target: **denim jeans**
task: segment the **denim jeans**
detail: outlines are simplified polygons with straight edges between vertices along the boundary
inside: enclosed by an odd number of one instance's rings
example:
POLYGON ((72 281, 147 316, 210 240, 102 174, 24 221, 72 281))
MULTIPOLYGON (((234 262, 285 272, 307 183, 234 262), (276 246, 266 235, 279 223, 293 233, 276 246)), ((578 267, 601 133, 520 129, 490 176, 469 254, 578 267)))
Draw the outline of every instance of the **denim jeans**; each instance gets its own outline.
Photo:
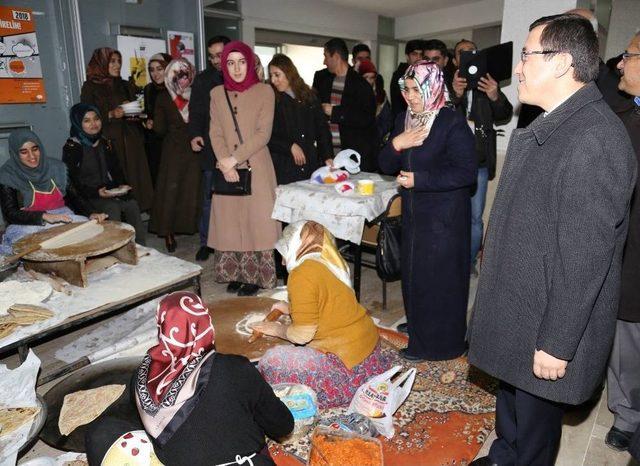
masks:
POLYGON ((471 266, 475 265, 477 256, 481 246, 483 237, 483 214, 485 206, 486 197, 488 182, 488 169, 485 167, 479 167, 477 179, 477 188, 475 193, 471 199, 471 266))
POLYGON ((203 198, 201 215, 199 223, 200 246, 207 246, 211 207, 211 193, 213 181, 213 170, 202 170, 202 192, 203 198))

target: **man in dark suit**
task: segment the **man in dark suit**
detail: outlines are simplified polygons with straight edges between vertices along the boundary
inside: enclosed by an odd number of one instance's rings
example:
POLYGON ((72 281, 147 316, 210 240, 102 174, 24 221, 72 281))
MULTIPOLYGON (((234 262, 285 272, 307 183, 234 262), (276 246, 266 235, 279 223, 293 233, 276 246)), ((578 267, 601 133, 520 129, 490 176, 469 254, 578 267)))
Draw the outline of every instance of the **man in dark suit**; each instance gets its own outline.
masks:
MULTIPOLYGON (((622 284, 615 338, 609 364, 607 381, 608 401, 609 408, 614 414, 614 423, 605 439, 605 443, 612 448, 620 451, 627 450, 632 433, 640 428, 640 286, 640 208, 640 189, 637 182, 631 205, 630 224, 622 262, 622 284)), ((634 97, 629 103, 626 109, 620 109, 617 114, 625 125, 634 147, 636 156, 640 163, 640 31, 631 41, 617 66, 622 74, 619 85, 619 89, 634 97)), ((640 452, 640 441, 637 448, 640 452)))
MULTIPOLYGON (((467 89, 467 80, 459 76, 459 69, 454 74, 452 86, 453 92, 451 99, 458 109, 467 119, 476 139, 476 153, 479 165, 476 189, 471 201, 471 265, 472 273, 477 274, 476 261, 482 243, 484 223, 483 218, 488 182, 495 178, 497 150, 495 124, 505 124, 511 119, 513 107, 499 87, 499 83, 494 80, 489 74, 481 78, 476 89, 467 89)), ((461 51, 472 51, 477 49, 476 45, 471 41, 464 39, 457 43, 454 49, 454 65, 459 68, 461 51)))
POLYGON ((209 67, 197 75, 193 81, 189 106, 189 116, 188 129, 191 139, 191 147, 193 151, 201 154, 201 161, 203 196, 202 210, 199 225, 200 247, 196 254, 196 261, 204 261, 209 257, 210 251, 207 245, 208 231, 210 218, 213 171, 215 167, 215 158, 209 137, 210 115, 210 93, 213 88, 223 83, 221 68, 221 56, 223 48, 231 40, 225 36, 215 36, 208 41, 207 46, 209 67))
POLYGON ((342 39, 335 38, 328 41, 324 47, 324 62, 332 77, 321 82, 319 96, 323 110, 329 120, 334 154, 344 149, 353 149, 361 155, 361 167, 362 171, 377 172, 377 133, 375 117, 376 109, 375 97, 372 88, 353 68, 348 65, 348 50, 346 44, 342 39))
POLYGON ((598 39, 588 20, 576 15, 565 14, 542 18, 532 24, 515 71, 520 101, 543 107, 546 114, 524 129, 514 130, 491 214, 469 336, 469 362, 501 381, 496 402, 496 438, 487 456, 474 461, 472 465, 554 465, 561 436, 564 404, 578 405, 589 399, 602 379, 614 335, 621 274, 622 254, 629 224, 629 204, 636 180, 636 157, 624 126, 607 105, 594 82, 598 72, 598 39))

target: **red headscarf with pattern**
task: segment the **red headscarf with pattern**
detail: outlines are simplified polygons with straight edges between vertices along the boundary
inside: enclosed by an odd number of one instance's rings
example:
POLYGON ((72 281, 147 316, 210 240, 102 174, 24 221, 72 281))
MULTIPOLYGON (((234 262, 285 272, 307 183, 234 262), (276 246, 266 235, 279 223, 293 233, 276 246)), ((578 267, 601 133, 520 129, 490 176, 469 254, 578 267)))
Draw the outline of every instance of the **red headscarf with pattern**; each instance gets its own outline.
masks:
POLYGON ((147 381, 148 391, 155 403, 159 403, 177 378, 181 375, 183 370, 196 358, 201 358, 214 348, 215 333, 208 310, 199 296, 190 292, 177 292, 168 295, 159 303, 156 316, 159 333, 159 343, 147 351, 151 359, 147 381))

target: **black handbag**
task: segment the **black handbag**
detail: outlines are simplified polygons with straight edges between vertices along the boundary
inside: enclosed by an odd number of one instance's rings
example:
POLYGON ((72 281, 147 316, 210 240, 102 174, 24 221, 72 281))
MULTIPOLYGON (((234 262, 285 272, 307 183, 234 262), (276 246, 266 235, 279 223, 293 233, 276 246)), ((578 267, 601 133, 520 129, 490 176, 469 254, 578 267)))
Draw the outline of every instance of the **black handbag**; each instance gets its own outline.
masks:
POLYGON ((388 217, 385 215, 379 223, 379 230, 377 238, 376 259, 376 272, 380 279, 386 282, 398 281, 401 277, 401 252, 402 230, 401 216, 388 217))
MULTIPOLYGON (((247 168, 236 168, 239 178, 239 182, 230 182, 225 179, 222 171, 216 167, 213 171, 213 179, 212 183, 213 187, 211 193, 218 195, 229 195, 242 196, 251 195, 251 167, 248 161, 247 163, 247 168)), ((234 123, 235 129, 241 145, 243 141, 238 123, 227 92, 225 89, 225 95, 234 123)))

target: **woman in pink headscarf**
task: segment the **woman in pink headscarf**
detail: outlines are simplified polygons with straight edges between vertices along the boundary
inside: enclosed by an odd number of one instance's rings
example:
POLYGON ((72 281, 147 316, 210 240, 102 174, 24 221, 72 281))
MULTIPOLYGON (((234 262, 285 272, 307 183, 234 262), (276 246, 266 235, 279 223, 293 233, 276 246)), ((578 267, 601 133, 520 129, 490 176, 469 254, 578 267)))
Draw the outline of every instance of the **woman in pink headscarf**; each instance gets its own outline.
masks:
POLYGON ((402 197, 402 287, 409 337, 408 349, 401 351, 403 357, 411 361, 453 359, 465 353, 466 316, 470 269, 470 204, 471 192, 476 179, 477 167, 473 135, 464 117, 453 109, 446 107, 447 91, 441 70, 434 62, 419 61, 409 67, 399 82, 402 94, 408 105, 406 112, 398 115, 389 142, 379 155, 379 162, 382 172, 397 175, 402 197))
POLYGON ((251 167, 251 194, 242 196, 213 195, 208 245, 214 249, 215 282, 228 283, 227 291, 243 296, 255 295, 259 288, 273 288, 276 282, 274 252, 273 247, 279 236, 280 226, 271 216, 275 200, 276 177, 270 153, 267 145, 271 136, 274 113, 275 95, 270 86, 259 81, 255 66, 255 55, 249 46, 238 40, 225 45, 222 55, 222 68, 224 85, 214 88, 211 94, 211 117, 210 136, 218 167, 228 182, 239 181, 238 168, 251 167))

